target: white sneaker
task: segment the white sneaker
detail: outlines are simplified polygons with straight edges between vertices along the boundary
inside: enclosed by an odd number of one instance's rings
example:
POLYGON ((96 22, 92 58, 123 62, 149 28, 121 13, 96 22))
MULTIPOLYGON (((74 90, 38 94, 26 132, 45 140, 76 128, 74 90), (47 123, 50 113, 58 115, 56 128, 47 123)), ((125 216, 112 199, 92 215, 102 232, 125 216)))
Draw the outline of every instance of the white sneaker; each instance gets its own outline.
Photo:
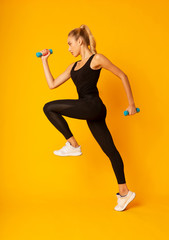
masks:
POLYGON ((118 193, 116 193, 117 199, 118 206, 117 204, 114 209, 117 211, 123 211, 131 201, 135 198, 136 194, 134 192, 130 191, 128 191, 128 194, 124 196, 122 196, 118 193))
POLYGON ((56 150, 53 152, 55 155, 62 156, 78 156, 82 154, 81 150, 81 146, 77 147, 73 147, 70 143, 71 142, 67 141, 64 147, 63 146, 60 150, 56 150))

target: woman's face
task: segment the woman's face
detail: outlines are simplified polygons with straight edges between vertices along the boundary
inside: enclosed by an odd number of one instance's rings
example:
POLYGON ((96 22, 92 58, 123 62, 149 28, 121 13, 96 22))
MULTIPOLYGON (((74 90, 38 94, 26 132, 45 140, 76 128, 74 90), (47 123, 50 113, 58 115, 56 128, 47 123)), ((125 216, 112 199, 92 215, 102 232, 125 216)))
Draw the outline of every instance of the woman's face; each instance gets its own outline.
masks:
POLYGON ((69 35, 68 39, 68 43, 69 47, 68 51, 70 51, 75 57, 79 55, 80 49, 80 45, 78 44, 78 40, 76 41, 74 37, 70 37, 69 35))

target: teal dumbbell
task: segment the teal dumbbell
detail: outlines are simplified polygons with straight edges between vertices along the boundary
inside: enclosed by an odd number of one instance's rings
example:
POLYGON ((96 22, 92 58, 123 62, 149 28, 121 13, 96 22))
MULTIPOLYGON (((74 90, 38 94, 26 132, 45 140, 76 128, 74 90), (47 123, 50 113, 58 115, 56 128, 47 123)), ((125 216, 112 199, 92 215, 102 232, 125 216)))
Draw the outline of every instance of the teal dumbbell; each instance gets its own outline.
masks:
MULTIPOLYGON (((124 112, 125 117, 126 116, 130 113, 126 110, 124 112)), ((138 108, 136 108, 137 113, 140 112, 140 109, 138 108)))
MULTIPOLYGON (((45 54, 40 53, 42 52, 37 52, 36 55, 37 57, 41 57, 43 55, 44 56, 48 54, 48 52, 45 54)), ((53 51, 52 49, 51 49, 47 49, 45 50, 49 50, 52 55, 53 51)))

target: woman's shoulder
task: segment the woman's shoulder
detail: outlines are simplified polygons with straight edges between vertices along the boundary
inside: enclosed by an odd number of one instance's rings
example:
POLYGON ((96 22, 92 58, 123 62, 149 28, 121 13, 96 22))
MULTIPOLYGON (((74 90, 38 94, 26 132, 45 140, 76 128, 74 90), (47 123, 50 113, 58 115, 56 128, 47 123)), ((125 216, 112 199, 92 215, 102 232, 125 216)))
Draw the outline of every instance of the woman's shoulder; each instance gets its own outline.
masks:
POLYGON ((102 63, 104 62, 105 56, 101 53, 95 53, 93 59, 93 63, 91 64, 93 64, 92 68, 96 69, 100 68, 98 69, 102 68, 102 63))
POLYGON ((106 56, 101 53, 96 53, 95 56, 96 59, 101 59, 106 58, 104 57, 106 56))

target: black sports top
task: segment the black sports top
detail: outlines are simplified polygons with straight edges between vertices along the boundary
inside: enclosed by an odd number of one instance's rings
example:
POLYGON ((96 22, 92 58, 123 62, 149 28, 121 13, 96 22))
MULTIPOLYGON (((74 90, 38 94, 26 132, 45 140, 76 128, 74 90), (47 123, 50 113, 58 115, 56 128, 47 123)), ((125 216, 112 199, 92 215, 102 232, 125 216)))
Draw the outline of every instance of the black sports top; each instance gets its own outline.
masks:
POLYGON ((84 98, 90 95, 99 97, 99 92, 97 86, 96 87, 99 78, 100 72, 102 68, 95 70, 90 67, 90 63, 93 58, 95 54, 91 55, 84 65, 79 69, 78 70, 74 70, 75 67, 78 61, 76 62, 75 63, 72 68, 70 73, 71 75, 71 77, 77 89, 77 93, 78 91, 79 98, 84 98))

